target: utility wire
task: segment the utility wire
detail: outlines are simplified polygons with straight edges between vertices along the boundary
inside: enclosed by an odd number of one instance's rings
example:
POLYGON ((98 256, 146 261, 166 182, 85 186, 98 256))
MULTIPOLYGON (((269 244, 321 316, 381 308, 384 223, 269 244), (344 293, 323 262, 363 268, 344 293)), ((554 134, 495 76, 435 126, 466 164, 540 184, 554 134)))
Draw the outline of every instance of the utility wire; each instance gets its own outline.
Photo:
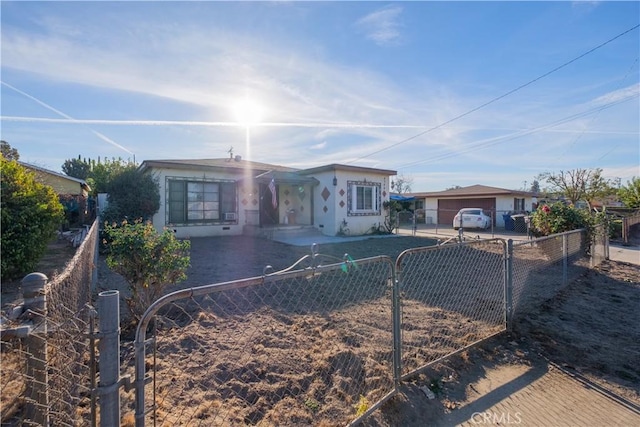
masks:
POLYGON ((446 153, 439 156, 435 156, 425 160, 420 160, 398 166, 395 169, 400 169, 421 164, 430 163, 436 161, 442 160, 472 151, 483 149, 492 146, 524 136, 551 128, 569 122, 596 112, 596 113, 633 99, 638 98, 639 94, 634 94, 621 99, 616 100, 602 106, 571 115, 548 124, 531 129, 523 130, 506 135, 474 142, 469 145, 466 149, 452 153, 446 153))
MULTIPOLYGON (((601 111, 597 111, 595 115, 593 115, 590 121, 583 129, 578 135, 575 139, 560 155, 560 157, 564 157, 567 153, 571 151, 575 144, 582 138, 585 133, 587 128, 593 124, 601 111)), ((635 67, 639 60, 639 58, 637 57, 625 75, 616 89, 610 92, 609 96, 611 96, 611 93, 615 93, 623 87, 624 83, 631 72, 635 67)))
POLYGON ((553 69, 505 93, 466 112, 415 135, 375 151, 369 154, 355 159, 346 163, 352 163, 369 157, 410 141, 438 129, 475 112, 500 100, 558 71, 588 55, 610 43, 632 31, 640 27, 640 23, 593 48, 588 51, 553 69))

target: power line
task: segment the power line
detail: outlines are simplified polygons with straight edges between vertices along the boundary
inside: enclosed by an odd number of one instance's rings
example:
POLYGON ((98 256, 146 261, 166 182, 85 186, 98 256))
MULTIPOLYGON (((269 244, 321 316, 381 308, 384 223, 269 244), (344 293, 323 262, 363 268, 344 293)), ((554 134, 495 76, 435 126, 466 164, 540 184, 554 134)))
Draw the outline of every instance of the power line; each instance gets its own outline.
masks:
POLYGON ((408 163, 395 167, 396 169, 400 169, 421 164, 430 163, 436 161, 442 160, 462 154, 486 148, 492 146, 524 136, 551 128, 569 122, 596 112, 604 110, 633 99, 638 98, 639 94, 634 94, 621 99, 616 100, 602 106, 571 115, 548 124, 531 129, 518 131, 510 134, 471 143, 466 149, 452 153, 446 153, 439 156, 435 156, 425 160, 421 160, 408 163))
MULTIPOLYGON (((567 148, 563 153, 561 153, 560 157, 564 157, 582 137, 585 132, 587 127, 594 123, 599 114, 601 110, 599 110, 592 118, 590 122, 576 138, 567 148)), ((622 88, 627 78, 635 67, 639 60, 639 58, 637 57, 619 84, 617 89, 610 93, 615 93, 622 88)), ((602 156, 596 161, 602 160, 605 157, 619 147, 620 144, 618 144, 608 151, 602 156)))
POLYGON ((640 23, 593 48, 588 51, 553 69, 515 88, 476 107, 422 132, 373 152, 369 154, 355 159, 346 163, 352 163, 369 157, 410 141, 447 125, 475 112, 504 98, 542 79, 577 61, 621 37, 638 28, 640 23))

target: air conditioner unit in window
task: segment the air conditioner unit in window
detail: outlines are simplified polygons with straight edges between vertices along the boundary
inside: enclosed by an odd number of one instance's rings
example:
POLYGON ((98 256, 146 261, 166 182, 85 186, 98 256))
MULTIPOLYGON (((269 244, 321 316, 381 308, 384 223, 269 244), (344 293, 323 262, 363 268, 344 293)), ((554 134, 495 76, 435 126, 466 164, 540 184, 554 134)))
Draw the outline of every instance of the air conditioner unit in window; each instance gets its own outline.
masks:
POLYGON ((233 221, 237 220, 237 214, 234 212, 227 212, 229 213, 224 213, 224 220, 229 221, 233 221))

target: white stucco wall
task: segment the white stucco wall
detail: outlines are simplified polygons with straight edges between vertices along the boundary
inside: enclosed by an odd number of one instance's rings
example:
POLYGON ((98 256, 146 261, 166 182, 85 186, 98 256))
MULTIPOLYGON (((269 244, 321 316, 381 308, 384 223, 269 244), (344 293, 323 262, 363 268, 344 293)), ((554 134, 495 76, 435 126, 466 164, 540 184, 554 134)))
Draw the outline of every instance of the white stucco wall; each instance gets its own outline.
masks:
POLYGON ((334 172, 338 184, 333 186, 334 171, 328 171, 313 175, 321 184, 316 188, 314 203, 314 215, 317 228, 327 235, 336 235, 342 232, 349 235, 361 235, 370 233, 373 227, 384 223, 385 211, 382 206, 384 202, 389 200, 389 176, 382 174, 376 174, 369 172, 360 172, 338 170, 334 172), (375 215, 349 215, 349 182, 365 182, 369 183, 380 184, 379 213, 375 215), (346 227, 340 227, 345 221, 346 227))
POLYGON ((333 186, 333 180, 334 174, 330 171, 312 175, 319 181, 319 185, 314 189, 314 226, 325 235, 336 235, 338 228, 336 221, 336 206, 340 197, 339 192, 339 186, 333 186), (323 197, 328 194, 328 197, 323 197))
MULTIPOLYGON (((378 213, 375 215, 351 215, 347 214, 348 227, 352 235, 366 234, 371 233, 373 229, 383 224, 385 220, 386 212, 383 206, 384 202, 389 200, 389 177, 385 175, 373 175, 365 176, 355 173, 348 173, 344 178, 349 182, 358 182, 362 183, 365 179, 369 182, 376 184, 380 184, 380 193, 378 199, 378 213)), ((346 212, 348 204, 344 208, 346 212)))
POLYGON ((317 188, 313 188, 309 185, 301 185, 295 184, 283 183, 278 185, 278 196, 279 204, 278 208, 279 214, 279 224, 286 224, 311 225, 312 208, 311 208, 312 192, 317 192, 317 188), (292 211, 291 215, 286 214, 292 211))

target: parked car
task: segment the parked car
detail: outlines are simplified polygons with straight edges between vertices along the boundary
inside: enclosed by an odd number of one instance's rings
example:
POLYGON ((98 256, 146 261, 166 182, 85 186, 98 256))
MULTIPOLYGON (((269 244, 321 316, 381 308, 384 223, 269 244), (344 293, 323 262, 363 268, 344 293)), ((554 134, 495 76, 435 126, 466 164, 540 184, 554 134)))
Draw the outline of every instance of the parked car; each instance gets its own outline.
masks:
POLYGON ((457 231, 460 227, 465 228, 469 228, 488 229, 491 225, 491 218, 483 212, 482 208, 462 208, 456 215, 453 220, 453 228, 457 231))

